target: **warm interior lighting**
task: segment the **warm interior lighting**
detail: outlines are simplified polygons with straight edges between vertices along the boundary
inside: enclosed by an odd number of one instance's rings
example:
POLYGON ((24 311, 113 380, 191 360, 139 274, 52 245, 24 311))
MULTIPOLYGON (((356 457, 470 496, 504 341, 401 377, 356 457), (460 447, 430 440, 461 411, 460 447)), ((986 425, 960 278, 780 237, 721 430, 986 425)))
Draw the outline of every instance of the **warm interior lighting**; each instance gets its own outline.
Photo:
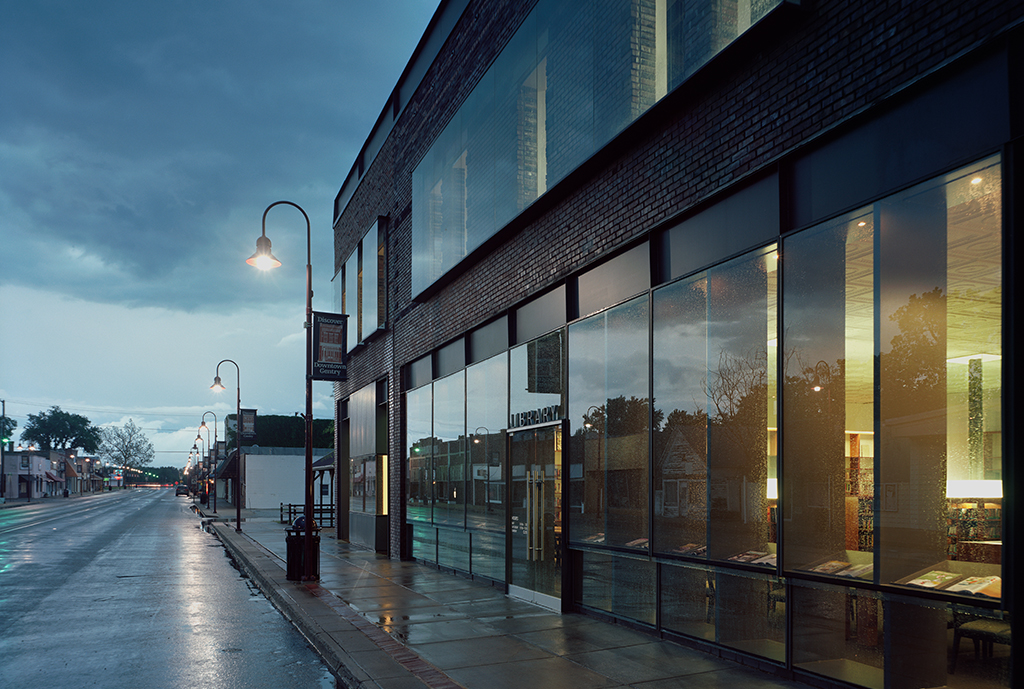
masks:
POLYGON ((982 363, 1001 360, 1001 355, 978 353, 980 354, 976 354, 946 359, 947 363, 960 364, 968 365, 973 360, 980 360, 982 363))
POLYGON ((983 181, 981 177, 975 177, 975 178, 971 180, 971 183, 975 185, 979 184, 983 181))
POLYGON ((946 485, 946 498, 1003 498, 1002 480, 947 480, 946 485))
POLYGON ((266 270, 281 266, 281 262, 271 253, 271 240, 264 235, 257 239, 257 247, 255 252, 250 258, 246 260, 247 264, 252 265, 262 270, 266 270))

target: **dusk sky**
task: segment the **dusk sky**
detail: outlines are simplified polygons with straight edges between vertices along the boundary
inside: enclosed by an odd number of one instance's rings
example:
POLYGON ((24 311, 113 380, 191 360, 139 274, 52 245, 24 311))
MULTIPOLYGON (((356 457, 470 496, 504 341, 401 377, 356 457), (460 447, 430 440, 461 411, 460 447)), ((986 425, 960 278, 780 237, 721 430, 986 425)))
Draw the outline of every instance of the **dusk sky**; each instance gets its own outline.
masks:
MULTIPOLYGON (((54 406, 88 417, 96 426, 122 425, 130 418, 145 431, 157 452, 153 466, 184 466, 204 411, 214 411, 221 426, 235 407, 235 386, 240 383, 242 406, 267 414, 293 414, 304 409, 305 220, 295 208, 278 205, 267 216, 267 234, 283 267, 263 274, 243 262, 254 252, 264 208, 281 199, 301 205, 311 219, 315 311, 333 311, 332 201, 438 4, 438 0, 328 1, 187 0, 173 3, 141 3, 124 0, 67 3, 44 0, 6 0, 0 15, 0 395, 20 431, 30 415, 54 406), (210 391, 218 361, 235 360, 219 370, 228 391, 210 391)), ((332 385, 314 384, 314 417, 333 417, 332 385)))

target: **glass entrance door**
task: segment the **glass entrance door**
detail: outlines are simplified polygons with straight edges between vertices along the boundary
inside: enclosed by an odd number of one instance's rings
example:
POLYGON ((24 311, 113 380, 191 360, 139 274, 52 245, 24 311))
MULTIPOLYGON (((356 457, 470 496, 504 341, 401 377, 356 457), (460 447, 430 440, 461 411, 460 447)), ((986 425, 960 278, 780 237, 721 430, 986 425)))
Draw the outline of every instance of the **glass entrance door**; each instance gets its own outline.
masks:
POLYGON ((510 479, 510 555, 509 592, 512 596, 529 600, 555 610, 561 610, 562 486, 562 426, 550 426, 511 433, 509 437, 510 479))

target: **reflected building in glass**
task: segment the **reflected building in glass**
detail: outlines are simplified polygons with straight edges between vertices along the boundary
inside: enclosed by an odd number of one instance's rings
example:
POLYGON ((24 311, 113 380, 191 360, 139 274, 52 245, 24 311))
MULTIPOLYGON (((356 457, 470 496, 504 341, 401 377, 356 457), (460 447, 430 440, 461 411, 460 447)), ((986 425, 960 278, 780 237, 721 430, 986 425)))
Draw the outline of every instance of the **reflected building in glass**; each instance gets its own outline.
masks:
POLYGON ((487 582, 546 609, 594 614, 819 686, 908 687, 1011 687, 1023 681, 1012 660, 1013 580, 1020 519, 1015 508, 1013 347, 1018 183, 1021 64, 1024 8, 1012 2, 933 3, 926 32, 912 7, 888 3, 774 0, 600 0, 596 2, 455 0, 442 2, 335 199, 336 305, 349 318, 348 381, 336 384, 338 455, 351 469, 338 474, 338 536, 398 558, 410 558, 487 582))

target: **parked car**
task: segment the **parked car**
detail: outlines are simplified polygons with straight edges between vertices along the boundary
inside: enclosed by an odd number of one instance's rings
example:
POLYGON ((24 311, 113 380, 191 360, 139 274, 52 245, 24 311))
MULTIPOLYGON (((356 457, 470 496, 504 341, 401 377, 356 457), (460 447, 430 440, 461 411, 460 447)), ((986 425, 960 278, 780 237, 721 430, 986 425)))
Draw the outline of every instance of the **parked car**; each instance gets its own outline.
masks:
POLYGON ((187 496, 191 495, 188 486, 184 484, 181 484, 176 487, 175 494, 177 497, 182 495, 187 496))

